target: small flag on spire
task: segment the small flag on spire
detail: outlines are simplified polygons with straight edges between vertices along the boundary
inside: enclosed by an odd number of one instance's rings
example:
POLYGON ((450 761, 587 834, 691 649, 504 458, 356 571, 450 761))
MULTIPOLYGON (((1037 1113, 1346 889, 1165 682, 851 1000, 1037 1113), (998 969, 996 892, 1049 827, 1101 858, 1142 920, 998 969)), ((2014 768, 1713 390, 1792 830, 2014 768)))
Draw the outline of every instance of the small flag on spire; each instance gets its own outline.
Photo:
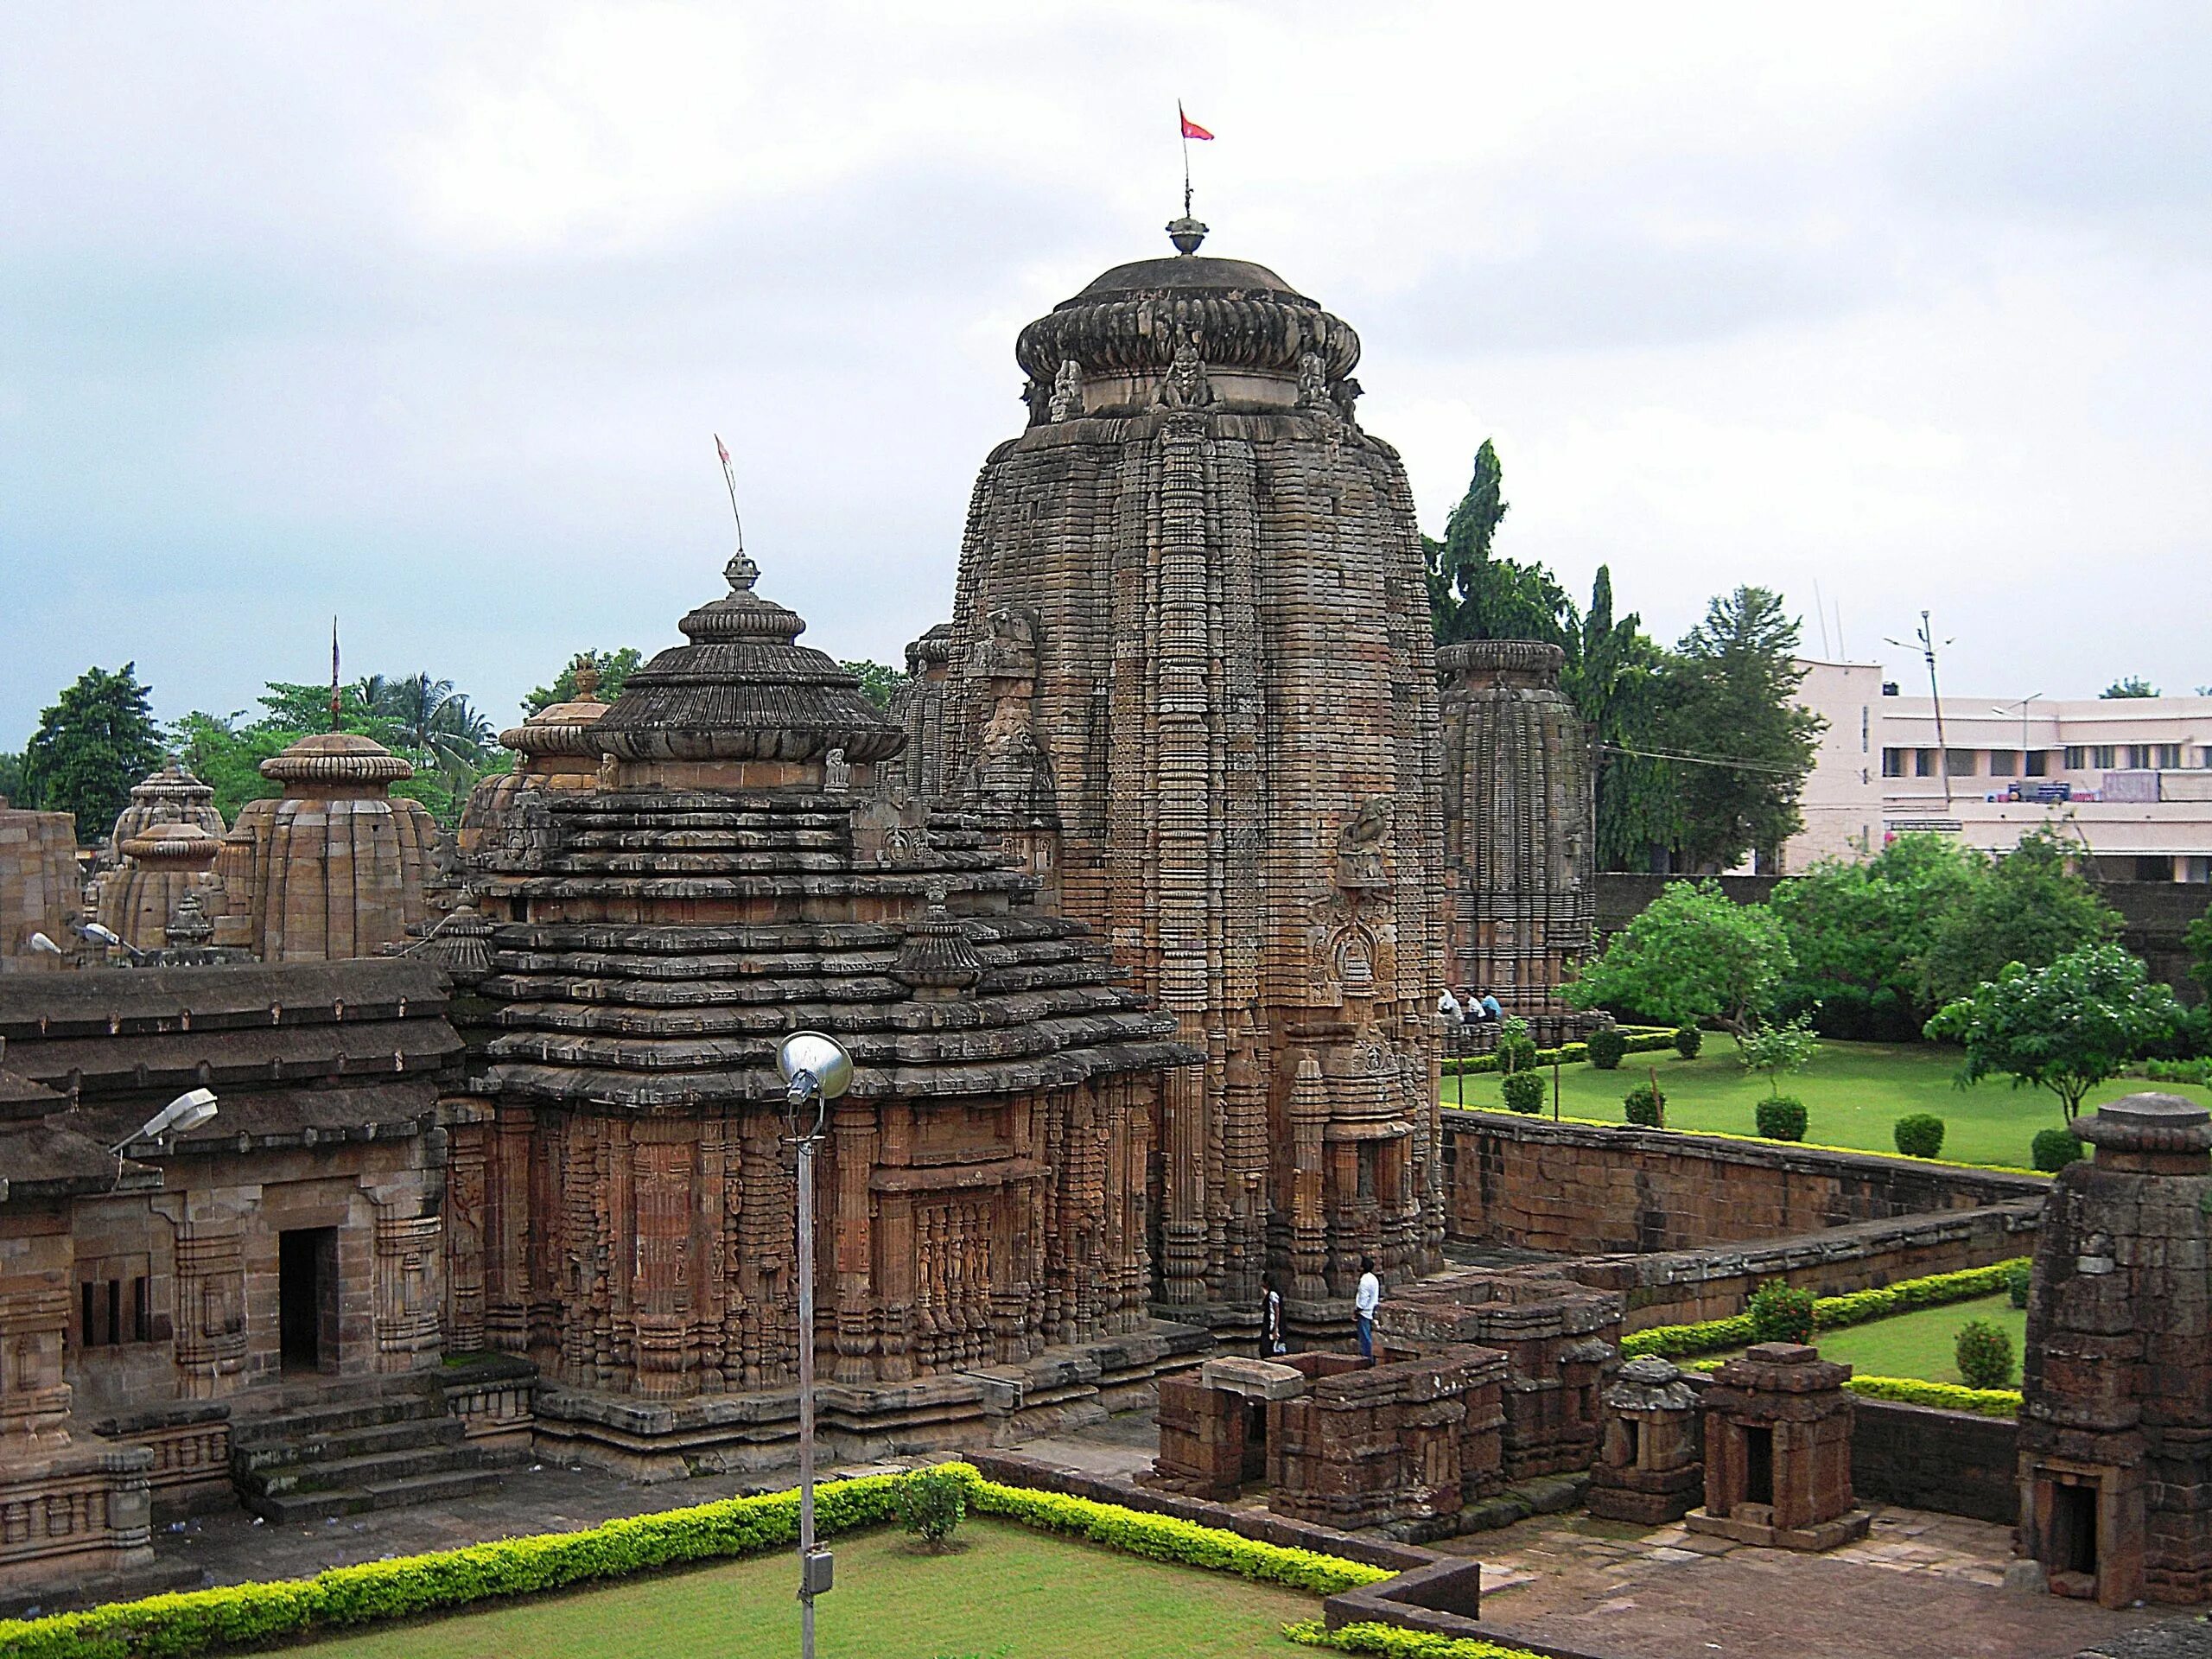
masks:
POLYGON ((729 467, 731 457, 718 434, 715 434, 715 440, 719 457, 725 468, 729 467))
POLYGON ((1179 116, 1182 137, 1186 140, 1212 141, 1215 136, 1212 132, 1190 119, 1184 112, 1179 101, 1179 116))

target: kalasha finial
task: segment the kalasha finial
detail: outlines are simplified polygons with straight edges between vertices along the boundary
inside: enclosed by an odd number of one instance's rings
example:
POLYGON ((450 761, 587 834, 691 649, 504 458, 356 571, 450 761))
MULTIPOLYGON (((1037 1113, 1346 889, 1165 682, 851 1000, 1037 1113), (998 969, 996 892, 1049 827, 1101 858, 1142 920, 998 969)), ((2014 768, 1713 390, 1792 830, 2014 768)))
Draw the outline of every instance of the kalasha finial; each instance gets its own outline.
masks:
POLYGON ((588 652, 579 655, 573 665, 573 682, 577 701, 597 701, 596 696, 601 682, 601 675, 594 657, 588 652))
POLYGON ((1193 254, 1204 240, 1209 227, 1187 213, 1170 221, 1165 228, 1178 252, 1184 255, 1193 254))
POLYGON ((741 548, 726 564, 724 573, 734 593, 748 593, 754 587, 760 573, 759 567, 741 548))

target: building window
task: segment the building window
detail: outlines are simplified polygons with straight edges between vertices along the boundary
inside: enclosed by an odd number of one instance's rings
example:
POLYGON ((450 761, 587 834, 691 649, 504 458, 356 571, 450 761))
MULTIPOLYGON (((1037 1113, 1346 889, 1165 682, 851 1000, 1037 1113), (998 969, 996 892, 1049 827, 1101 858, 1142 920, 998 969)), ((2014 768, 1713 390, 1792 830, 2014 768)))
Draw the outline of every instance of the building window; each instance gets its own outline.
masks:
POLYGON ((1862 705, 1861 715, 1861 747, 1862 753, 1869 752, 1871 732, 1871 713, 1869 705, 1862 705))
POLYGON ((77 1332, 79 1348, 85 1351, 147 1341, 151 1338, 151 1317, 149 1299, 148 1261, 143 1257, 93 1258, 79 1264, 77 1332))
POLYGON ((1898 778, 1905 775, 1904 752, 1902 748, 1886 747, 1882 752, 1882 775, 1885 778, 1898 778))
POLYGON ((1948 775, 1956 778, 1970 778, 1977 774, 1977 752, 1970 750, 1948 750, 1947 753, 1948 775))
POLYGON ((2016 752, 2006 750, 1991 750, 1989 756, 1989 775, 1993 778, 2012 778, 2018 775, 2019 754, 2016 752))
POLYGON ((2113 745, 2090 746, 2092 768, 2098 770, 2113 770, 2117 764, 2117 747, 2113 745))
POLYGON ((2033 778, 2049 776, 2049 750, 2030 750, 2024 752, 2024 776, 2033 778))
POLYGON ((2129 745, 2124 747, 2120 763, 2124 769, 2133 770, 2144 769, 2154 764, 2150 758, 2152 750, 2151 746, 2129 745))
POLYGON ((2152 745, 2149 766, 2155 769, 2166 770, 2181 768, 2183 746, 2177 743, 2152 745))
POLYGON ((1923 748, 1915 750, 1915 777, 1928 778, 1939 775, 1936 760, 1937 750, 1923 748))
POLYGON ((2068 746, 2064 751, 2064 766, 2069 771, 2083 771, 2088 764, 2086 748, 2081 746, 2068 746))

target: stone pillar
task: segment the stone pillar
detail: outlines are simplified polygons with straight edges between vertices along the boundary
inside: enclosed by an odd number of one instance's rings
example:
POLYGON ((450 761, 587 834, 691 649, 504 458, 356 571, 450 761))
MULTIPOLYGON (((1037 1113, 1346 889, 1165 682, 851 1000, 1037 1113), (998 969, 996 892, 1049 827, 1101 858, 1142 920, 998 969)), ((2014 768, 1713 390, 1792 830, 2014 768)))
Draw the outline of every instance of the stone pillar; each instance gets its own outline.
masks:
POLYGON ((1604 1395, 1605 1424, 1599 1459, 1592 1469, 1587 1505, 1592 1516, 1656 1527, 1681 1518, 1701 1502, 1705 1484, 1698 1395, 1676 1366, 1658 1356, 1646 1356, 1625 1363, 1604 1395))
POLYGON ((858 1383, 873 1380, 875 1372, 872 1331, 874 1236, 870 1221, 870 1179, 874 1169, 877 1139, 875 1108, 870 1103, 839 1103, 832 1116, 834 1192, 828 1205, 834 1232, 834 1299, 836 1357, 832 1370, 837 1382, 858 1383))
POLYGON ((1686 1516, 1690 1529, 1746 1543, 1807 1551, 1826 1550, 1866 1535, 1871 1518, 1854 1506, 1851 1477, 1852 1396, 1841 1388, 1852 1373, 1848 1365, 1822 1361, 1811 1345, 1762 1342, 1720 1366, 1703 1396, 1706 1507, 1686 1516))
POLYGON ((2019 1441, 2019 1552, 2042 1563, 2052 1591, 2122 1608, 2140 1599, 2187 1605, 2212 1599, 2212 1113, 2180 1096, 2143 1093, 2113 1102, 2077 1122, 2075 1133, 2094 1147, 2094 1161, 2072 1163, 2056 1178, 2038 1230, 2031 1283, 2019 1441))

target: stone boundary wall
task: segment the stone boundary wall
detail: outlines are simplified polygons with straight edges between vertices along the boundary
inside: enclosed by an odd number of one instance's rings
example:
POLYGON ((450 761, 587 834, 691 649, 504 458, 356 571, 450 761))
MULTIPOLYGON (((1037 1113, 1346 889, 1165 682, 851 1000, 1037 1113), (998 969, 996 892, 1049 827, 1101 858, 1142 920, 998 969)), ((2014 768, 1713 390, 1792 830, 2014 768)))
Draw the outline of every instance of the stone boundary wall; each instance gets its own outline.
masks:
POLYGON ((1851 1478, 1858 1497, 2015 1526, 2018 1519, 2018 1421, 1859 1397, 1854 1400, 1851 1478))
POLYGON ((1453 1109, 1443 1113, 1449 1236, 1459 1241, 1568 1254, 1659 1252, 1789 1237, 1860 1223, 2041 1200, 2049 1180, 1897 1158, 1653 1129, 1559 1122, 1491 1111, 1453 1109))
POLYGON ((1821 1296, 1840 1295, 1919 1277, 1979 1267, 2030 1254, 2044 1201, 2038 1198, 1983 1209, 1854 1224, 1768 1242, 1645 1255, 1594 1256, 1560 1264, 1554 1270, 1592 1287, 1615 1290, 1624 1297, 1625 1332, 1739 1314, 1758 1284, 1777 1278, 1821 1296))

